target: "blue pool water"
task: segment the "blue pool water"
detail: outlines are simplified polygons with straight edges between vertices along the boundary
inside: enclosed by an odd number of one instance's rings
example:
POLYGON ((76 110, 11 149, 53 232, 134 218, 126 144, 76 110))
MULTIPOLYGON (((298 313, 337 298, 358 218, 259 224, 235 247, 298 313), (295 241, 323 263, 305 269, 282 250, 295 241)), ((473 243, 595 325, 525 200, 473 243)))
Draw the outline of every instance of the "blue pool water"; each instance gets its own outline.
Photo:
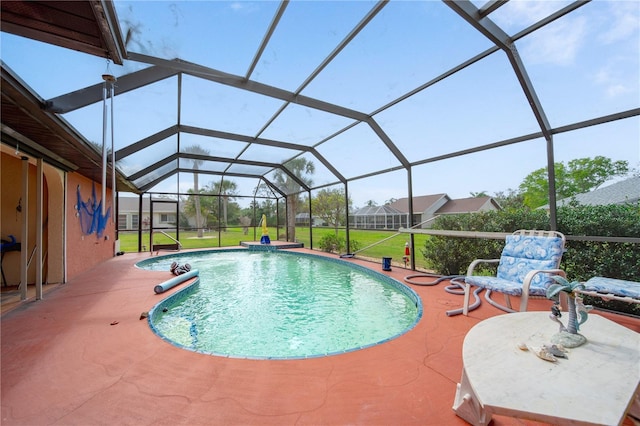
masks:
POLYGON ((312 255, 279 251, 217 250, 158 257, 138 263, 140 268, 169 271, 170 262, 187 263, 200 271, 200 280, 196 284, 184 287, 154 307, 149 316, 149 324, 159 336, 185 349, 216 355, 251 358, 305 358, 341 353, 381 343, 404 333, 415 326, 423 311, 419 297, 408 287, 386 276, 362 267, 335 259, 312 255))

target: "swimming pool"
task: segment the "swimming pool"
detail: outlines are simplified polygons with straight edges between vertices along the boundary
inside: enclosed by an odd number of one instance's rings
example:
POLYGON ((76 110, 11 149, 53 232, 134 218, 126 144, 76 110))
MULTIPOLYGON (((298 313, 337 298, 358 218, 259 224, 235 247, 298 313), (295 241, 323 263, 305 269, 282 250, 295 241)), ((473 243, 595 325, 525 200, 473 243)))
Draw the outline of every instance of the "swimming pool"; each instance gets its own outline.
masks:
POLYGON ((185 253, 154 258, 137 263, 140 268, 169 271, 171 262, 187 263, 201 272, 199 281, 181 289, 156 305, 150 312, 148 320, 153 331, 165 340, 186 349, 209 354, 233 357, 268 359, 308 358, 342 353, 382 343, 403 334, 415 326, 422 315, 422 304, 417 294, 407 286, 384 275, 363 267, 336 259, 296 252, 232 249, 185 253))

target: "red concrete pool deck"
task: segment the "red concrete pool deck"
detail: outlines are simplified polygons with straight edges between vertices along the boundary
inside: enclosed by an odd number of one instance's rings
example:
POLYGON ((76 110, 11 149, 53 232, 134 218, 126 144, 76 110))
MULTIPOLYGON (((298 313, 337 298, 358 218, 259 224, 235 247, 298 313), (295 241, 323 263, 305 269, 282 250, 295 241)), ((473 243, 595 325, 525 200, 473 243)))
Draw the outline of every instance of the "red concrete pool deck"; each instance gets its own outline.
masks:
MULTIPOLYGON (((27 301, 1 317, 1 385, 2 425, 403 425, 466 425, 451 409, 462 370, 461 350, 464 336, 471 327, 483 319, 503 313, 485 302, 468 316, 447 317, 445 311, 462 306, 462 298, 444 291, 446 282, 433 286, 410 286, 422 297, 424 316, 414 329, 384 344, 340 355, 304 360, 250 360, 210 356, 179 349, 157 337, 139 316, 176 289, 157 295, 153 290, 155 285, 171 277, 168 272, 140 270, 133 265, 151 254, 143 253, 115 257, 46 294, 43 301, 27 301)), ((618 323, 640 332, 640 320, 622 316, 605 314, 618 323)), ((540 423, 494 416, 494 425, 534 425, 540 423)), ((385 273, 401 281, 410 271, 393 266, 393 271, 385 273)), ((550 302, 545 300, 533 300, 529 310, 547 310, 550 302)), ((346 258, 379 271, 381 265, 346 258)))

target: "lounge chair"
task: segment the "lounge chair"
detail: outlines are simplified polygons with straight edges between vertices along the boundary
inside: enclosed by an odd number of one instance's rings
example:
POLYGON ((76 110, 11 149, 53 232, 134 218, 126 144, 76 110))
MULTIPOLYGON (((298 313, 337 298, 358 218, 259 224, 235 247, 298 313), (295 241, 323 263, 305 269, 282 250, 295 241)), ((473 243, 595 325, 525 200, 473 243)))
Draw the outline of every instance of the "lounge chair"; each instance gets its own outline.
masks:
POLYGON ((520 296, 520 311, 526 311, 529 295, 546 297, 546 289, 553 281, 548 275, 558 275, 565 276, 565 272, 559 269, 560 262, 565 249, 565 238, 563 234, 556 231, 519 230, 506 237, 505 246, 499 259, 476 259, 469 265, 465 279, 464 305, 462 311, 463 315, 468 315, 471 286, 475 286, 486 289, 485 299, 494 306, 507 312, 515 312, 511 305, 510 296, 520 296), (473 276, 476 267, 483 263, 498 263, 497 276, 473 276), (496 302, 491 299, 491 292, 499 292, 504 294, 505 300, 505 305, 496 302))
POLYGON ((592 277, 584 283, 584 289, 578 291, 583 294, 608 300, 615 300, 630 303, 640 303, 640 283, 618 279, 602 277, 592 277))

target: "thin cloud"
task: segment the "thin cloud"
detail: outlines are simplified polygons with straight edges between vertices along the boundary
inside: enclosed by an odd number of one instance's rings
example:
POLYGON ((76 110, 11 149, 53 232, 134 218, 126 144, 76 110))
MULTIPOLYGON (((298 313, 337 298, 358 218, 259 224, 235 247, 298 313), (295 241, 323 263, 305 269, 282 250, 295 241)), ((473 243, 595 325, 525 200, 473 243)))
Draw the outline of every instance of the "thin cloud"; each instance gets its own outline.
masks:
POLYGON ((250 13, 257 9, 259 7, 253 2, 249 2, 235 1, 237 2, 232 2, 229 7, 235 12, 250 13))
POLYGON ((605 44, 610 44, 629 39, 635 33, 639 31, 640 25, 639 13, 640 9, 637 2, 623 2, 617 1, 615 2, 609 2, 609 9, 611 20, 610 29, 602 34, 598 39, 605 44))
POLYGON ((561 22, 557 22, 539 31, 533 39, 528 41, 525 45, 524 52, 530 63, 541 64, 551 64, 565 66, 573 64, 577 54, 583 46, 586 36, 587 28, 585 19, 581 17, 574 19, 567 19, 561 22))
POLYGON ((593 78, 595 83, 602 88, 607 98, 614 98, 632 92, 634 89, 631 84, 632 80, 625 78, 624 74, 625 68, 619 64, 615 64, 616 61, 612 61, 603 66, 595 73, 593 78))
POLYGON ((556 1, 533 1, 513 1, 508 3, 508 6, 504 8, 504 12, 496 16, 496 22, 500 25, 507 31, 521 28, 550 15, 560 8, 561 4, 556 1))

